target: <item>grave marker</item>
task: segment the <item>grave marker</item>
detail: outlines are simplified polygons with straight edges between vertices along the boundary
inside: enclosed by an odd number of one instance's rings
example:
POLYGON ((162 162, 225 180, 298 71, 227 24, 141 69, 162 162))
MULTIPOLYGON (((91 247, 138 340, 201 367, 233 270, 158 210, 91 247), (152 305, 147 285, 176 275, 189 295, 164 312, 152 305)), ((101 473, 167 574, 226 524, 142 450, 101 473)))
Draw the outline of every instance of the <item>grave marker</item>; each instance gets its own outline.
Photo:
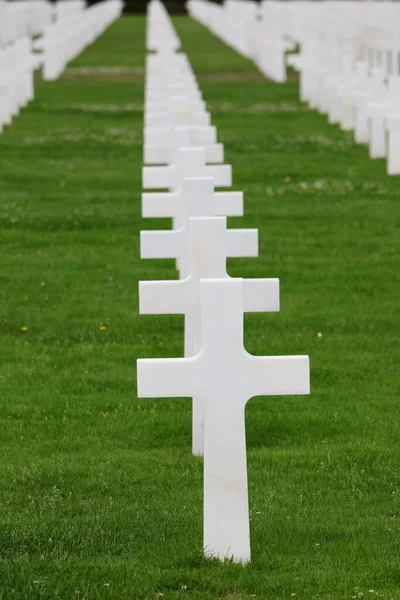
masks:
MULTIPOLYGON (((241 216, 243 212, 243 192, 214 192, 214 178, 183 178, 180 191, 174 192, 142 194, 142 216, 160 218, 169 217, 173 219, 175 235, 171 237, 171 232, 165 231, 141 232, 141 258, 162 258, 166 256, 156 256, 162 240, 166 240, 182 253, 182 257, 178 262, 183 277, 188 276, 188 250, 182 250, 189 245, 182 245, 182 239, 187 235, 186 230, 177 229, 187 227, 189 217, 214 216, 241 216)), ((253 231, 254 256, 258 255, 257 250, 258 244, 256 230, 253 231)))
MULTIPOLYGON (((187 228, 187 239, 176 247, 172 244, 166 244, 164 256, 171 258, 178 258, 182 256, 183 245, 188 244, 188 277, 182 280, 139 282, 139 289, 140 314, 185 314, 185 357, 193 356, 200 350, 201 342, 200 280, 206 278, 229 278, 226 269, 226 258, 244 254, 247 245, 251 254, 252 244, 246 243, 246 235, 252 231, 228 230, 226 226, 226 217, 205 217, 203 218, 190 218, 187 228)), ((279 312, 279 279, 243 279, 244 312, 279 312)), ((204 455, 204 421, 202 404, 193 398, 192 441, 192 450, 194 455, 204 455)), ((163 244, 161 239, 158 246, 159 252, 163 244)), ((176 232, 167 232, 174 236, 176 232)))
POLYGON ((230 187, 232 184, 232 170, 231 165, 206 165, 205 148, 198 148, 190 147, 188 148, 178 148, 176 155, 176 160, 175 164, 167 166, 157 166, 143 167, 142 172, 142 185, 144 189, 160 189, 165 188, 175 190, 179 189, 181 182, 184 177, 213 177, 215 187, 230 187))
POLYGON ((245 431, 245 405, 250 398, 261 395, 309 394, 309 359, 305 356, 268 357, 252 356, 243 348, 243 281, 239 279, 207 279, 201 281, 202 346, 199 353, 191 358, 138 360, 138 394, 139 398, 166 397, 195 397, 204 405, 204 551, 207 556, 223 559, 228 557, 243 563, 250 561, 250 542, 245 431))
POLYGON ((216 144, 216 131, 215 127, 178 126, 178 127, 159 129, 145 129, 144 162, 147 164, 172 164, 176 162, 178 149, 186 147, 204 147, 205 151, 205 159, 206 163, 223 163, 224 157, 224 149, 223 144, 216 144), (151 138, 161 140, 161 143, 154 143, 152 144, 147 141, 151 138))

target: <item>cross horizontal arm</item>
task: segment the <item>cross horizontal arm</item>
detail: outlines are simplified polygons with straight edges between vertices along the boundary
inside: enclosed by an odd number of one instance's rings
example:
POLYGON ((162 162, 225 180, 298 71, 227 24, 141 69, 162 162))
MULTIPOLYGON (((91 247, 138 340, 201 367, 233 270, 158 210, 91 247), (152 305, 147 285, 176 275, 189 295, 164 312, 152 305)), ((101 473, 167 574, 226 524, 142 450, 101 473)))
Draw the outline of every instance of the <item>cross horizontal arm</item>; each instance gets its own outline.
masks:
POLYGON ((244 312, 279 312, 280 308, 280 298, 279 279, 275 278, 269 279, 243 279, 243 308, 244 312))
POLYGON ((140 314, 185 314, 187 301, 184 292, 186 281, 157 281, 139 282, 139 310, 140 314))
POLYGON ((137 371, 138 393, 138 398, 189 397, 193 397, 193 377, 196 366, 194 362, 195 357, 181 359, 141 359, 137 361, 137 371))
MULTIPOLYGON (((211 122, 211 116, 209 112, 194 112, 182 110, 173 110, 168 116, 171 120, 170 122, 172 126, 177 126, 190 125, 203 127, 210 126, 211 122)), ((158 121, 158 126, 161 126, 162 121, 158 121)))
POLYGON ((174 124, 179 125, 183 125, 188 123, 188 124, 196 126, 205 127, 211 126, 211 113, 207 111, 195 112, 189 115, 189 118, 184 119, 183 115, 186 114, 185 111, 178 111, 174 111, 174 124))
POLYGON ((154 165, 161 165, 170 163, 171 153, 171 148, 168 146, 155 145, 151 145, 145 144, 143 151, 143 159, 145 164, 154 165))
POLYGON ((227 257, 254 257, 258 256, 258 229, 227 229, 227 257))
POLYGON ((172 128, 144 128, 144 136, 145 144, 152 145, 158 145, 167 146, 169 145, 172 133, 172 128))
POLYGON ((178 147, 191 146, 189 145, 200 146, 205 146, 212 145, 217 143, 216 127, 212 126, 208 127, 184 126, 174 127, 175 142, 178 147))
POLYGON ((179 194, 175 192, 166 192, 164 193, 146 193, 142 194, 142 217, 147 218, 167 218, 177 216, 180 214, 180 201, 179 194))
POLYGON ((309 356, 291 356, 257 357, 247 353, 247 361, 246 370, 249 383, 249 398, 256 396, 269 395, 304 395, 310 393, 310 379, 309 356))
POLYGON ((148 115, 145 114, 145 129, 150 128, 160 128, 164 126, 166 122, 170 119, 170 113, 166 111, 163 112, 155 113, 148 115))
POLYGON ((205 146, 205 154, 207 163, 223 163, 224 159, 224 145, 220 143, 216 144, 205 146))
POLYGON ((178 229, 173 231, 144 231, 140 232, 140 254, 142 259, 173 258, 179 258, 181 253, 182 245, 181 236, 178 229))
POLYGON ((214 216, 243 216, 244 212, 244 201, 243 192, 214 192, 214 216))
POLYGON ((145 189, 155 189, 168 188, 172 187, 175 168, 168 166, 153 166, 149 167, 142 167, 142 187, 145 189))
POLYGON ((228 187, 232 186, 232 169, 231 165, 209 165, 205 167, 206 176, 214 177, 214 183, 215 187, 228 187))

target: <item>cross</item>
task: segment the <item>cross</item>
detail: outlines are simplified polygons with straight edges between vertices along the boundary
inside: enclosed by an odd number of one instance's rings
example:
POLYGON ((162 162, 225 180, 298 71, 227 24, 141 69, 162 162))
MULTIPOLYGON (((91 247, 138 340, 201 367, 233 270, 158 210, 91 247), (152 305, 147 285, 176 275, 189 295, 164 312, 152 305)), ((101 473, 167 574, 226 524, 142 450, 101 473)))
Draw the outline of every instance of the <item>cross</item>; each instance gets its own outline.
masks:
POLYGON ((243 281, 239 279, 206 279, 201 281, 202 348, 197 355, 187 358, 138 360, 138 398, 167 397, 194 397, 203 403, 204 411, 204 549, 207 556, 223 559, 227 557, 244 563, 250 560, 250 542, 245 433, 245 405, 251 397, 263 395, 289 395, 309 393, 309 358, 305 356, 286 356, 264 357, 250 355, 243 347, 243 316, 244 306, 243 281))
POLYGON ((145 68, 146 76, 146 82, 154 81, 158 81, 162 84, 169 80, 183 80, 181 79, 193 75, 187 56, 182 53, 177 54, 164 52, 154 55, 147 55, 145 68))
MULTIPOLYGON (((152 146, 167 146, 171 144, 171 139, 175 142, 181 134, 181 131, 188 132, 191 142, 184 144, 179 143, 180 146, 205 146, 213 144, 217 142, 216 127, 212 126, 201 127, 193 125, 187 126, 179 126, 156 128, 145 128, 144 131, 145 143, 152 146)), ((181 141, 180 136, 178 141, 181 141)))
POLYGON ((388 78, 388 98, 387 121, 387 154, 388 158, 387 163, 387 172, 389 175, 400 174, 400 112, 399 108, 400 94, 400 76, 396 75, 393 75, 388 78))
MULTIPOLYGON (((243 249, 246 242, 245 237, 240 230, 227 230, 226 217, 205 217, 201 218, 190 218, 187 230, 188 257, 187 262, 188 278, 176 281, 152 281, 139 283, 139 313, 144 314, 185 314, 185 357, 196 355, 201 346, 201 325, 200 280, 207 278, 229 278, 226 269, 226 257, 238 255, 243 249)), ((244 312, 279 312, 279 279, 243 279, 244 312)), ((192 454, 200 456, 204 454, 204 427, 203 406, 193 398, 192 419, 192 454)), ((176 232, 168 232, 174 236, 176 232)), ((181 251, 184 243, 182 239, 181 251)))
MULTIPOLYGON (((239 192, 214 192, 214 183, 213 178, 183 178, 182 187, 178 192, 159 194, 142 194, 142 217, 173 217, 176 228, 171 231, 141 231, 141 258, 177 258, 182 277, 189 276, 190 270, 190 247, 188 241, 188 226, 190 217, 213 216, 239 216, 243 214, 243 194, 239 192)), ((238 252, 238 239, 242 240, 240 253, 227 256, 258 256, 258 245, 257 230, 230 230, 231 248, 238 252)))
POLYGON ((193 98, 202 99, 202 94, 198 86, 198 84, 192 81, 186 81, 178 83, 171 83, 162 81, 162 86, 158 85, 158 81, 154 86, 152 85, 146 89, 146 102, 160 102, 164 100, 166 96, 179 95, 187 95, 193 98))
POLYGON ((149 101, 146 104, 145 109, 148 114, 167 111, 184 109, 188 110, 201 112, 206 110, 206 105, 204 101, 187 95, 181 95, 179 96, 173 96, 167 97, 167 99, 159 102, 149 101))
POLYGON ((173 164, 176 160, 177 149, 183 147, 205 147, 205 163, 223 163, 224 159, 224 145, 216 143, 216 127, 209 127, 181 126, 180 127, 157 129, 146 129, 144 134, 147 141, 144 146, 144 163, 149 164, 173 164), (162 139, 161 143, 148 143, 149 137, 162 139))
POLYGON ((146 77, 145 92, 145 101, 153 100, 151 101, 164 100, 166 95, 179 94, 192 94, 199 98, 202 98, 202 94, 196 79, 192 73, 186 73, 183 78, 179 73, 175 76, 169 73, 167 77, 160 75, 146 77))
POLYGON ((181 109, 164 112, 154 113, 146 121, 146 127, 158 128, 179 125, 211 126, 211 116, 209 112, 202 111, 200 112, 194 112, 190 110, 181 109))
POLYGON ((158 119, 157 115, 164 113, 170 113, 178 111, 184 111, 188 113, 206 113, 206 106, 204 100, 192 100, 188 97, 183 96, 181 97, 172 98, 165 102, 161 103, 148 103, 145 107, 144 119, 145 127, 150 126, 154 123, 154 115, 158 119))
POLYGON ((232 170, 231 165, 206 165, 205 149, 190 147, 188 148, 178 148, 176 152, 176 160, 175 164, 167 166, 147 167, 143 167, 142 172, 142 188, 147 189, 151 188, 158 189, 166 188, 179 190, 183 177, 213 177, 215 187, 230 187, 232 184, 232 170))

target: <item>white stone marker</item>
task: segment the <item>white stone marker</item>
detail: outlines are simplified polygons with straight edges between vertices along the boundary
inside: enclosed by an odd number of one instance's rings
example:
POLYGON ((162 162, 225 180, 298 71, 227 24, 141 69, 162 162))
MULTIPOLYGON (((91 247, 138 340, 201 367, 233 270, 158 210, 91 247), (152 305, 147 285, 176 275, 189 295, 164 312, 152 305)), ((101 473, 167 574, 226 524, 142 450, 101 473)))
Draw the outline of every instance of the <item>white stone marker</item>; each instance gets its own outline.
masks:
POLYGON ((210 126, 211 122, 211 116, 208 111, 194 112, 190 110, 179 109, 177 110, 172 110, 167 112, 153 113, 146 118, 146 127, 153 128, 170 126, 181 125, 210 126))
POLYGON ((178 148, 189 147, 205 147, 205 163, 223 163, 224 159, 224 145, 216 143, 216 127, 211 127, 180 126, 168 129, 145 129, 145 138, 151 136, 151 132, 157 132, 160 137, 164 134, 163 144, 153 144, 145 143, 143 152, 144 156, 144 162, 147 164, 173 164, 176 160, 176 155, 178 148))
POLYGON ((191 139, 190 143, 186 144, 187 147, 194 146, 205 146, 217 143, 217 134, 215 126, 206 126, 202 127, 193 125, 189 126, 173 126, 158 128, 145 128, 144 130, 145 144, 152 146, 170 146, 172 142, 174 142, 180 131, 188 131, 191 139))
POLYGON ((387 155, 386 138, 386 121, 388 105, 388 100, 387 87, 385 81, 385 77, 382 69, 374 68, 371 72, 372 85, 371 90, 371 99, 367 107, 368 129, 369 151, 369 155, 371 159, 379 158, 383 158, 387 155))
POLYGON ((369 77, 367 79, 367 85, 365 91, 360 91, 355 100, 355 125, 354 129, 355 137, 355 141, 359 143, 369 143, 368 105, 383 99, 385 99, 385 92, 384 73, 382 68, 371 68, 369 77))
MULTIPOLYGON (((215 192, 213 178, 183 178, 182 187, 178 192, 159 194, 142 194, 142 216, 147 217, 172 217, 174 221, 181 228, 170 231, 141 231, 141 258, 176 258, 181 279, 189 277, 192 270, 192 258, 190 241, 189 222, 191 217, 232 216, 241 216, 243 212, 243 192, 215 192)), ((258 256, 258 230, 231 229, 227 231, 226 239, 227 243, 226 257, 245 257, 258 256)), ((193 403, 193 455, 203 455, 203 409, 194 398, 193 403)), ((191 356, 193 352, 193 341, 194 333, 192 320, 185 315, 185 356, 191 356)))
POLYGON ((190 110, 194 112, 199 112, 206 111, 206 103, 201 99, 194 98, 188 95, 182 95, 178 96, 170 96, 167 100, 160 102, 154 102, 148 101, 145 106, 146 116, 148 114, 164 112, 168 112, 172 110, 190 110))
POLYGON ((180 95, 184 95, 188 96, 192 99, 203 99, 202 94, 197 84, 191 81, 176 83, 169 83, 167 80, 161 88, 150 88, 146 90, 145 105, 146 107, 149 102, 163 102, 166 97, 180 95))
POLYGON ((204 404, 204 549, 207 557, 228 558, 244 563, 250 560, 250 541, 245 432, 245 405, 250 398, 261 395, 309 394, 309 360, 307 356, 260 357, 251 355, 243 348, 243 316, 244 306, 243 281, 239 279, 206 279, 201 281, 202 346, 199 353, 191 358, 138 360, 138 397, 195 397, 204 404))
MULTIPOLYGON (((188 268, 190 274, 186 279, 175 281, 152 281, 139 283, 139 313, 144 314, 185 314, 185 357, 193 356, 200 350, 201 342, 200 280, 206 278, 229 278, 226 269, 226 259, 246 251, 246 244, 251 252, 252 243, 246 243, 246 230, 227 230, 225 217, 190 218, 187 230, 187 239, 181 244, 188 243, 190 256, 188 268)), ((243 279, 244 312, 279 312, 279 279, 243 279)), ((193 398, 192 439, 192 454, 200 456, 204 454, 204 420, 202 404, 193 398)), ((165 250, 169 258, 178 258, 176 250, 182 251, 182 247, 174 249, 174 245, 167 242, 165 250)), ((175 236, 175 231, 169 234, 175 236)), ((161 239, 159 251, 162 245, 161 239)))
POLYGON ((393 175, 400 174, 400 98, 400 76, 389 76, 388 97, 387 128, 388 136, 387 171, 388 175, 393 175))
POLYGON ((231 165, 207 165, 206 161, 205 148, 200 148, 190 147, 188 148, 178 148, 176 152, 176 160, 175 164, 167 166, 155 166, 143 167, 142 172, 142 187, 145 189, 160 189, 165 188, 175 190, 179 188, 184 177, 213 177, 215 187, 230 187, 232 184, 232 170, 231 165))
MULTIPOLYGON (((182 236, 187 236, 186 231, 178 228, 187 228, 190 217, 215 216, 243 216, 243 192, 214 192, 214 179, 210 177, 183 178, 181 182, 181 189, 176 192, 142 194, 142 216, 156 218, 173 218, 175 236, 171 237, 167 231, 141 232, 141 258, 165 258, 166 256, 157 256, 160 241, 164 239, 172 243, 177 252, 182 255, 178 261, 182 277, 187 277, 190 272, 189 267, 190 263, 189 244, 182 244, 182 236)), ((243 256, 258 256, 258 247, 257 230, 251 230, 253 238, 252 245, 254 254, 246 254, 243 256)))

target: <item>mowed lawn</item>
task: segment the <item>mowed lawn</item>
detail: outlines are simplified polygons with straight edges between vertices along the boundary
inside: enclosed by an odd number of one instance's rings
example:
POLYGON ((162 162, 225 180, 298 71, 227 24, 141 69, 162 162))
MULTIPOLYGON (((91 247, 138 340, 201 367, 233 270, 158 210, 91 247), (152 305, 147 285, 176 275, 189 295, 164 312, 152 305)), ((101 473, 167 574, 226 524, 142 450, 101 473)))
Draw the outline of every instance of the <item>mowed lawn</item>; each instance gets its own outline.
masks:
POLYGON ((400 178, 385 175, 385 161, 369 161, 366 148, 298 102, 298 82, 277 85, 264 80, 251 64, 226 47, 200 25, 183 16, 174 21, 197 76, 234 174, 234 188, 245 192, 245 218, 229 219, 232 227, 259 227, 260 258, 230 260, 229 273, 241 277, 279 277, 281 282, 281 313, 245 316, 245 346, 252 354, 310 354, 312 390, 310 397, 266 397, 250 400, 246 414, 253 563, 245 567, 202 559, 202 460, 191 456, 191 404, 189 399, 136 399, 136 359, 183 355, 183 317, 138 316, 137 282, 141 279, 176 278, 173 262, 139 260, 139 230, 170 227, 168 222, 140 218, 145 17, 122 17, 54 83, 37 83, 37 98, 0 137, 0 299, 0 600, 151 599, 235 600, 349 600, 353 598, 400 599, 400 337, 399 314, 400 178))

